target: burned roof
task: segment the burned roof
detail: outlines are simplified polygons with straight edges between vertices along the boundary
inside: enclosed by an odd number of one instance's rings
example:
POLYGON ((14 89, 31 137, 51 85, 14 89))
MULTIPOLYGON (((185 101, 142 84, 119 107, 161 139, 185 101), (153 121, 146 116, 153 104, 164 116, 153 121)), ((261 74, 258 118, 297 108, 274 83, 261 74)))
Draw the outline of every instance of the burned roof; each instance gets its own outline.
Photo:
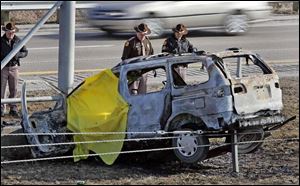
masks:
POLYGON ((227 49, 224 51, 219 52, 215 53, 214 54, 219 57, 221 58, 232 57, 243 56, 252 55, 256 55, 256 54, 250 51, 239 49, 241 48, 231 48, 227 49))
POLYGON ((124 60, 119 63, 114 67, 113 66, 112 70, 116 70, 120 68, 121 66, 130 64, 134 64, 144 62, 148 62, 150 61, 155 64, 156 63, 161 63, 164 59, 166 63, 167 62, 173 61, 176 62, 182 62, 182 63, 195 61, 195 59, 199 60, 200 59, 199 56, 203 56, 203 55, 202 51, 201 53, 191 53, 177 54, 161 53, 153 55, 147 56, 140 56, 124 60), (189 61, 190 60, 192 61, 189 61))

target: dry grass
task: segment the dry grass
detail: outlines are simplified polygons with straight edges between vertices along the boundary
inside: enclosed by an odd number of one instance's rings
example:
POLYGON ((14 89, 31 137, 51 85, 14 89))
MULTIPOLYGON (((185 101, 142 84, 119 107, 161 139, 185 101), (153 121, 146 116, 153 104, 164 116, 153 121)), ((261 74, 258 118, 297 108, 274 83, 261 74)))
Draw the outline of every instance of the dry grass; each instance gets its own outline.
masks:
MULTIPOLYGON (((231 153, 222 156, 209 159, 192 166, 188 166, 174 160, 168 160, 169 156, 173 152, 165 152, 157 153, 149 159, 148 153, 121 155, 113 166, 107 166, 100 162, 90 159, 74 163, 71 159, 52 161, 44 161, 29 163, 4 165, 1 169, 1 184, 78 184, 82 183, 89 184, 130 184, 134 185, 138 184, 149 185, 159 184, 170 185, 197 184, 237 184, 241 185, 248 184, 273 184, 288 184, 299 185, 299 142, 276 142, 272 143, 266 143, 254 153, 245 155, 239 155, 240 174, 232 174, 231 153)), ((289 116, 297 115, 297 119, 273 133, 273 138, 288 138, 295 137, 299 138, 299 80, 296 76, 295 78, 285 78, 281 79, 281 87, 283 91, 283 96, 284 108, 283 113, 289 116)))

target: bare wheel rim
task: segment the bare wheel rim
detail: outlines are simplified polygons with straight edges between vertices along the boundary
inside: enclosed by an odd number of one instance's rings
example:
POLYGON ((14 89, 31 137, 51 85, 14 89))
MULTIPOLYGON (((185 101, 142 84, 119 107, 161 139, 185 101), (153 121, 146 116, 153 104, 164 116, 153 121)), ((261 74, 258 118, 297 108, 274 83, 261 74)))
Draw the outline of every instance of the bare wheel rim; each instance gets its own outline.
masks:
POLYGON ((177 147, 181 147, 178 150, 182 155, 186 157, 190 157, 194 155, 196 152, 199 145, 197 139, 195 138, 197 137, 192 134, 182 134, 177 140, 177 147))
POLYGON ((248 19, 246 15, 228 15, 225 21, 225 31, 228 33, 242 33, 247 32, 248 28, 248 19))

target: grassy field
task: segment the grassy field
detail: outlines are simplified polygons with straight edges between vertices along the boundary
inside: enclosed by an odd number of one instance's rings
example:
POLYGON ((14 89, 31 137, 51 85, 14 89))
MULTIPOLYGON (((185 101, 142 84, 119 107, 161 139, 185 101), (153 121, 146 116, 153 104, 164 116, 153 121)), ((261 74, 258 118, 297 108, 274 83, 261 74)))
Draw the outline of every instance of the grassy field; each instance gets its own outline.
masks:
MULTIPOLYGON (((159 184, 170 185, 193 184, 236 184, 240 185, 249 184, 253 185, 260 184, 286 184, 299 185, 299 141, 280 141, 266 142, 254 153, 243 155, 239 154, 239 160, 240 174, 232 174, 231 152, 221 156, 206 160, 200 163, 190 166, 185 165, 176 160, 170 158, 171 152, 161 152, 153 153, 150 157, 148 153, 141 153, 121 155, 117 160, 114 165, 108 166, 103 163, 92 158, 82 161, 74 163, 72 159, 45 161, 27 163, 9 164, 1 166, 1 184, 9 185, 12 184, 109 184, 130 184, 134 185, 138 184, 149 185, 159 184)), ((282 78, 280 82, 283 93, 284 108, 283 113, 288 116, 297 115, 296 119, 273 133, 268 139, 280 139, 299 138, 299 81, 298 77, 290 77, 288 78, 282 78)), ((33 105, 30 110, 40 109, 50 105, 33 105)))

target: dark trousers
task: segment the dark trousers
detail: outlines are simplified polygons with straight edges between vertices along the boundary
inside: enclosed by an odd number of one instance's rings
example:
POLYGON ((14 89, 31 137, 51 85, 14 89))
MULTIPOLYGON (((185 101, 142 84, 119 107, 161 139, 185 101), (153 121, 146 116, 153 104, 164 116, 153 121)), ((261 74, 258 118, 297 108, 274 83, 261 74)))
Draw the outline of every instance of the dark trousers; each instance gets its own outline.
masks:
POLYGON ((133 82, 129 88, 129 89, 131 93, 131 94, 135 95, 139 94, 143 94, 147 93, 147 73, 144 74, 135 81, 133 82))
MULTIPOLYGON (((7 82, 8 84, 9 96, 7 97, 11 98, 15 98, 17 94, 17 88, 19 76, 18 67, 19 66, 15 65, 17 66, 5 67, 1 70, 1 98, 2 100, 5 96, 6 88, 7 82)), ((17 110, 17 105, 15 104, 10 104, 10 110, 17 110)), ((3 104, 1 104, 1 110, 5 111, 5 105, 3 104)))
POLYGON ((179 74, 184 81, 186 80, 186 75, 187 67, 183 66, 177 66, 179 67, 175 67, 175 71, 179 74))

